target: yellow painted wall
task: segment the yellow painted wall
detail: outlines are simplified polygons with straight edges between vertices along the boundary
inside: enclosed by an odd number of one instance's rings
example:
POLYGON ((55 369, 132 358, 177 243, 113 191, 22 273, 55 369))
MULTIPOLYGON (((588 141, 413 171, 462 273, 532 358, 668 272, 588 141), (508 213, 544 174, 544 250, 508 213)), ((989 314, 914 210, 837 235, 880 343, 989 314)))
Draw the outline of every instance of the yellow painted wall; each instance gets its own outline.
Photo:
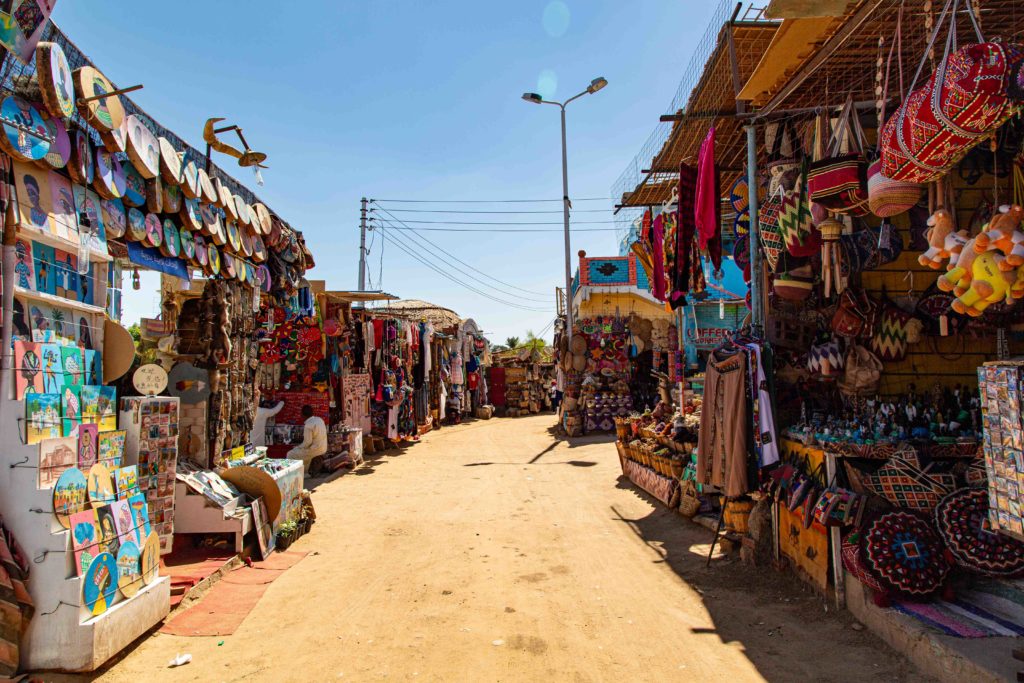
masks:
POLYGON ((598 316, 613 315, 617 314, 626 318, 633 313, 650 320, 664 319, 671 322, 675 322, 675 312, 667 311, 663 305, 658 305, 630 294, 622 293, 603 293, 597 292, 592 294, 589 300, 581 301, 577 315, 579 319, 598 316))

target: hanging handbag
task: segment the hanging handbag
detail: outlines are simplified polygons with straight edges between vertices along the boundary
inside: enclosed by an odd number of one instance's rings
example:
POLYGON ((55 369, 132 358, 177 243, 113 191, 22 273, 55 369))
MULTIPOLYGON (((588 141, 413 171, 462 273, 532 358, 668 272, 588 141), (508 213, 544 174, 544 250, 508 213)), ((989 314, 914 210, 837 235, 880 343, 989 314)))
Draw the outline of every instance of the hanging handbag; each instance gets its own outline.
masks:
POLYGON ((759 207, 759 232, 764 254, 770 270, 774 272, 781 253, 786 247, 784 237, 779 227, 779 211, 781 207, 781 199, 778 194, 767 196, 763 205, 759 207))
POLYGON ((808 166, 805 160, 801 166, 799 178, 793 190, 783 192, 778 217, 779 227, 785 241, 788 253, 793 256, 804 257, 817 254, 821 245, 821 235, 814 223, 808 198, 807 183, 808 166))
POLYGON ((791 301, 805 301, 810 297, 814 286, 814 274, 809 264, 775 275, 773 281, 773 289, 776 295, 783 299, 791 301))
POLYGON ((807 177, 808 188, 811 200, 837 213, 850 213, 863 216, 867 211, 867 168, 862 148, 863 135, 851 96, 849 96, 839 116, 836 129, 825 157, 810 164, 807 177), (844 141, 848 141, 850 153, 840 153, 844 141))
POLYGON ((832 375, 835 371, 843 369, 845 363, 838 340, 830 339, 826 342, 812 345, 809 350, 807 367, 809 371, 826 376, 832 375))
POLYGON ((838 336, 848 339, 855 339, 861 337, 870 324, 869 311, 865 310, 864 299, 852 290, 847 288, 842 294, 830 324, 831 330, 838 336))
POLYGON ((886 177, 882 172, 882 164, 880 159, 875 161, 867 168, 868 205, 871 213, 881 218, 886 218, 904 213, 916 205, 923 193, 924 187, 917 183, 893 180, 886 177))
POLYGON ((911 448, 899 452, 891 456, 883 465, 873 472, 862 472, 861 481, 866 489, 884 498, 898 507, 928 512, 932 511, 940 499, 956 488, 957 484, 956 477, 951 474, 934 474, 923 471, 917 453, 911 448))
POLYGON ((854 345, 850 350, 847 356, 844 376, 838 383, 840 391, 847 396, 871 396, 877 393, 883 367, 881 361, 870 351, 862 346, 854 345))
POLYGON ((871 348, 883 361, 896 362, 903 360, 907 354, 908 338, 910 324, 914 319, 913 314, 909 313, 887 301, 882 304, 878 326, 871 341, 871 348))

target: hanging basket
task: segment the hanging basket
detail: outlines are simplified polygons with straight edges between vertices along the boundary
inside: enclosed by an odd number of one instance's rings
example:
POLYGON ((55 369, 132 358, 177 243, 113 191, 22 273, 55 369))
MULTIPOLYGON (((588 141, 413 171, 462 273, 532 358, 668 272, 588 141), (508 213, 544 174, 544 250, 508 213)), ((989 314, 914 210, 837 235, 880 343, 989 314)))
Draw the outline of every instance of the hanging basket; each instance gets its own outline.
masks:
POLYGON ((697 492, 695 483, 690 479, 682 483, 682 489, 679 506, 679 513, 688 518, 692 518, 699 512, 701 505, 701 501, 697 492))

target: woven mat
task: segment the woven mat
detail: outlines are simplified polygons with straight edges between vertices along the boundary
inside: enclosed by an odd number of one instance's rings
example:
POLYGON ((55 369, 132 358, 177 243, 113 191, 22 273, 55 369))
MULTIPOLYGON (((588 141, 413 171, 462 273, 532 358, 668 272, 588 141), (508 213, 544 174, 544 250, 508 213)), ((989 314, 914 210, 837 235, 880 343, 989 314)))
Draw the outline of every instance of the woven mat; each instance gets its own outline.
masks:
POLYGON ((933 629, 954 637, 967 638, 977 638, 999 636, 1024 636, 1024 585, 1019 581, 1009 581, 994 579, 980 580, 969 589, 960 591, 954 601, 937 601, 929 603, 894 602, 894 609, 917 619, 933 629))

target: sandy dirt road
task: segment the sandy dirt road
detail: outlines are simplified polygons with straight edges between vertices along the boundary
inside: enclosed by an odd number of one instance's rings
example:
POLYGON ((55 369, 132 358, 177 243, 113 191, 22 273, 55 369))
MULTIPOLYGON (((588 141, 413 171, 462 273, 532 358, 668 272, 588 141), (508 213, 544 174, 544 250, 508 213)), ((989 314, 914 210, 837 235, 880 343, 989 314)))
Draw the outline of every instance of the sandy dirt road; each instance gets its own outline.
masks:
POLYGON ((873 636, 853 629, 849 617, 826 613, 822 601, 788 578, 721 557, 704 569, 710 535, 620 481, 616 451, 609 437, 557 442, 548 431, 551 415, 475 422, 432 433, 397 456, 383 456, 357 472, 317 484, 313 497, 320 521, 293 548, 313 552, 275 582, 232 637, 190 638, 156 634, 144 639, 99 677, 104 681, 657 681, 680 680, 716 681, 921 680, 913 669, 873 636), (176 670, 165 666, 180 651, 192 653, 194 662, 176 670))

